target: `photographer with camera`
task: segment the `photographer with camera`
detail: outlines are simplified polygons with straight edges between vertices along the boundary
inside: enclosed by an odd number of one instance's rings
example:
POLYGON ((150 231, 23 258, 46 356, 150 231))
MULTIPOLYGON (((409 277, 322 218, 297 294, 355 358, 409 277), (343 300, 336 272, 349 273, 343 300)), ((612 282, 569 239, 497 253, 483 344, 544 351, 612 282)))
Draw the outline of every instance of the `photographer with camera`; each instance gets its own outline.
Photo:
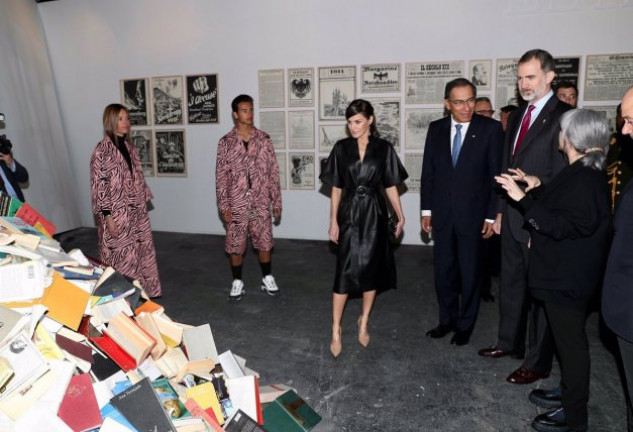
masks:
MULTIPOLYGON (((4 135, 0 135, 0 191, 12 197, 24 202, 24 196, 20 187, 19 183, 27 183, 29 178, 27 169, 19 163, 13 158, 12 151, 12 145, 9 139, 4 135)), ((4 115, 0 113, 0 122, 4 123, 4 115)))

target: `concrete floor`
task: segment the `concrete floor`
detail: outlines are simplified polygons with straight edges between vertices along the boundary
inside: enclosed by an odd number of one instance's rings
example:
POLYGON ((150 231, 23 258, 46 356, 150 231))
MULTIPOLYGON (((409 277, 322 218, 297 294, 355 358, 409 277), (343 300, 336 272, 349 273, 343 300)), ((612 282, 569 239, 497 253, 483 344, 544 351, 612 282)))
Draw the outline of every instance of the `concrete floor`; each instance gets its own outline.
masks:
MULTIPOLYGON (((163 294, 159 301, 174 320, 196 325, 210 323, 219 352, 229 349, 247 359, 247 366, 259 372, 261 384, 284 382, 293 387, 324 419, 313 431, 383 432, 401 431, 529 431, 531 420, 542 411, 527 400, 532 388, 556 386, 560 377, 557 365, 549 379, 525 387, 504 382, 506 377, 521 361, 507 358, 492 360, 477 356, 477 350, 495 342, 498 319, 498 303, 482 303, 478 322, 469 345, 461 347, 450 346, 449 339, 431 340, 423 333, 438 323, 438 310, 433 285, 431 248, 419 246, 401 246, 396 253, 400 289, 384 293, 378 298, 370 322, 371 344, 363 349, 356 340, 356 319, 360 312, 360 300, 349 301, 344 319, 343 354, 334 361, 329 352, 331 317, 331 289, 335 259, 326 242, 278 239, 273 258, 273 273, 282 291, 282 297, 272 298, 259 291, 260 273, 255 252, 249 251, 245 257, 244 276, 247 293, 241 302, 231 305, 226 300, 231 278, 221 236, 156 232, 155 237, 163 294)), ((592 360, 591 395, 589 406, 589 431, 623 431, 627 429, 623 391, 610 338, 600 328, 598 313, 592 313, 587 324, 592 360)), ((63 233, 61 239, 66 250, 79 246, 86 254, 96 255, 96 230, 86 228, 63 233)))

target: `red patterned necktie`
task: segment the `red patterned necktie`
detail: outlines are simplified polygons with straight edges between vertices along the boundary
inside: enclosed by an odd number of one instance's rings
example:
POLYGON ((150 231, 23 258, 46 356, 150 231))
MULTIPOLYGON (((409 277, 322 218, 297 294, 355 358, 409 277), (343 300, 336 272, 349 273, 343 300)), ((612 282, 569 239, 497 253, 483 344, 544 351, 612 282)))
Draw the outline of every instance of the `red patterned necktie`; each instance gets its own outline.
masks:
POLYGON ((517 154, 519 150, 524 137, 528 130, 530 125, 531 119, 531 113, 535 107, 534 105, 529 105, 527 112, 522 121, 520 129, 518 138, 515 146, 513 155, 517 154))

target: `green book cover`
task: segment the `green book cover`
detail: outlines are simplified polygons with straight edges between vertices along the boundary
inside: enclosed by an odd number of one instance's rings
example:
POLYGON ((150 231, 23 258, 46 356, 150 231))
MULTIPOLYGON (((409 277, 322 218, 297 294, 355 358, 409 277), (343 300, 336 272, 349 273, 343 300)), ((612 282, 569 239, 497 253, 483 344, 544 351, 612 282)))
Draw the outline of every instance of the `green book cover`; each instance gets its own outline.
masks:
POLYGON ((280 396, 271 403, 263 410, 264 426, 267 430, 278 432, 300 432, 309 431, 317 425, 321 420, 321 416, 317 413, 301 398, 294 392, 294 391, 290 390, 280 396))

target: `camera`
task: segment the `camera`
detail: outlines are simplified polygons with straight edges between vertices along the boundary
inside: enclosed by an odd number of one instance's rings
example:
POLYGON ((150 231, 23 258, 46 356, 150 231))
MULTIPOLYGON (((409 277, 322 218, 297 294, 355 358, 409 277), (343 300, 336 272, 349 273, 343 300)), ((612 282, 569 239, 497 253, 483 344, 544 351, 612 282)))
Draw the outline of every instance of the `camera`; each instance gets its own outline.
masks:
MULTIPOLYGON (((0 135, 0 154, 7 154, 11 153, 12 145, 12 143, 6 137, 6 135, 0 135)), ((0 123, 4 123, 5 119, 5 115, 2 113, 0 113, 0 123)))
POLYGON ((0 154, 7 154, 11 153, 12 145, 12 144, 9 139, 6 138, 6 135, 0 135, 0 154))

